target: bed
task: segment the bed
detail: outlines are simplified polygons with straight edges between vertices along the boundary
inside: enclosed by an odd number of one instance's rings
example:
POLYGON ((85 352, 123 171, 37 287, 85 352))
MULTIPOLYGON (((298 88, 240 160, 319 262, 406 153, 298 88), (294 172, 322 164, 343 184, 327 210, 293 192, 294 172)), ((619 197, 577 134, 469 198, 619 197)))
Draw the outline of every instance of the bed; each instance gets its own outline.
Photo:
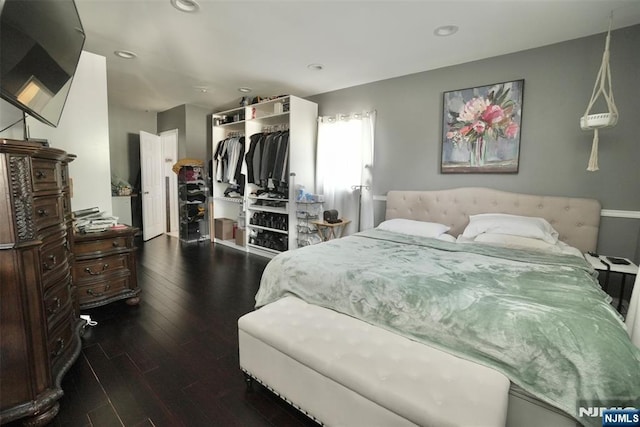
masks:
MULTIPOLYGON (((278 255, 266 266, 256 300, 258 309, 238 319, 240 366, 249 380, 256 380, 319 423, 324 425, 365 426, 431 425, 436 426, 550 426, 601 425, 599 407, 640 407, 640 352, 629 337, 638 335, 637 294, 634 289, 626 326, 597 282, 595 273, 579 254, 596 248, 600 216, 600 203, 589 199, 526 195, 481 188, 461 188, 441 191, 390 191, 387 196, 386 222, 410 220, 430 225, 424 236, 378 228, 340 239, 278 255), (472 242, 480 236, 487 238, 486 213, 541 219, 554 234, 553 252, 500 241, 472 242), (431 224, 446 226, 447 231, 434 238, 431 224)), ((549 238, 545 229, 542 240, 549 238)))

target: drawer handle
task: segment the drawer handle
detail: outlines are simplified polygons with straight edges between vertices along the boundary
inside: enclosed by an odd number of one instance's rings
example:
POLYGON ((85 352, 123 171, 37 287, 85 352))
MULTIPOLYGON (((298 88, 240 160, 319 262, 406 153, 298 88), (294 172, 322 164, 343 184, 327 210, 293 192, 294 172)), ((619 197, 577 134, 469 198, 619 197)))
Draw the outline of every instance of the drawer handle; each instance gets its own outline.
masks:
POLYGON ((57 260, 55 255, 51 255, 47 258, 53 262, 50 264, 45 261, 44 263, 43 261, 43 265, 45 269, 46 270, 50 270, 54 269, 57 264, 57 260))
POLYGON ((47 308, 47 312, 49 315, 53 315, 54 314, 60 309, 61 305, 61 300, 57 297, 55 297, 54 300, 54 304, 47 308))
POLYGON ((91 289, 88 289, 87 292, 90 295, 95 297, 99 297, 104 295, 110 288, 110 284, 106 284, 103 292, 95 292, 91 289))
POLYGON ((95 271, 97 272, 92 271, 89 267, 86 267, 85 270, 87 272, 91 275, 100 275, 107 269, 109 265, 106 262, 103 266, 101 271, 95 271))
POLYGON ((43 208, 38 210, 38 214, 42 217, 47 216, 49 216, 49 211, 46 209, 43 208))
POLYGON ((119 242, 116 240, 115 239, 112 243, 112 246, 117 248, 118 247, 120 246, 119 242))
POLYGON ((43 179, 47 176, 45 172, 41 170, 37 170, 36 173, 36 178, 39 179, 43 179))
POLYGON ((63 351, 65 347, 65 343, 64 339, 60 338, 57 340, 56 341, 56 345, 57 349, 52 352, 52 357, 56 357, 60 355, 63 351))

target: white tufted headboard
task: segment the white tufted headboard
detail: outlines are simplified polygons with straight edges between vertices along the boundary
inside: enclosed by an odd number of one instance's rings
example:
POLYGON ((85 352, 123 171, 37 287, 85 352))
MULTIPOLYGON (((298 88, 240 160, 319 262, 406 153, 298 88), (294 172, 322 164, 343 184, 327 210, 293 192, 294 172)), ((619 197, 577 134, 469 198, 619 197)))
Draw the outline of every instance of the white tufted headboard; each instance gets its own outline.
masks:
POLYGON ((514 193, 479 187, 468 187, 445 190, 425 191, 389 191, 387 197, 385 219, 402 218, 442 223, 451 226, 450 234, 457 236, 463 231, 469 220, 469 215, 484 213, 503 213, 544 218, 558 231, 560 240, 585 252, 595 250, 597 243, 601 210, 601 204, 594 199, 531 195, 514 193))

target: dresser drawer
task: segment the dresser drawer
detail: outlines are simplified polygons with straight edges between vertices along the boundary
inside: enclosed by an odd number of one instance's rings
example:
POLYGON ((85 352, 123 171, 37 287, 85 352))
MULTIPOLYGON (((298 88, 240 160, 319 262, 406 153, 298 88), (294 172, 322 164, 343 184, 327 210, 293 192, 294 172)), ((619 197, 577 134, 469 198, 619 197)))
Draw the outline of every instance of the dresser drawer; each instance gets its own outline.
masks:
POLYGON ((44 294, 44 306, 49 330, 55 329, 56 325, 66 316, 72 303, 71 296, 71 276, 67 275, 61 280, 50 287, 44 294))
POLYGON ((56 191, 61 187, 60 178, 61 177, 60 170, 60 165, 57 161, 32 158, 32 168, 33 188, 34 192, 54 190, 52 191, 56 191))
POLYGON ((122 255, 114 255, 90 260, 76 261, 73 266, 73 276, 76 283, 91 281, 101 280, 118 272, 124 271, 128 274, 128 265, 129 259, 128 255, 124 254, 122 255))
POLYGON ((68 165, 67 163, 63 163, 60 167, 60 171, 61 183, 62 188, 66 188, 69 186, 70 182, 68 170, 68 165))
POLYGON ((78 283, 77 286, 79 305, 83 307, 99 305, 104 301, 114 299, 122 294, 130 294, 133 292, 130 288, 130 274, 123 274, 125 275, 113 276, 107 280, 99 281, 88 283, 78 283))
POLYGON ((62 197, 62 212, 64 217, 66 218, 70 218, 72 213, 71 208, 71 198, 70 193, 66 192, 62 197))
POLYGON ((52 367, 54 367, 53 372, 57 370, 55 366, 58 361, 66 359, 65 355, 70 351, 73 344, 73 333, 74 323, 72 320, 72 313, 71 306, 68 306, 64 311, 61 317, 65 320, 58 323, 49 334, 48 345, 49 355, 52 367))
POLYGON ((40 250, 40 265, 43 287, 46 290, 68 274, 70 268, 69 263, 68 251, 66 241, 66 234, 64 230, 46 237, 40 250))
POLYGON ((117 236, 112 238, 87 241, 76 239, 74 246, 74 253, 76 257, 81 258, 84 256, 89 256, 102 255, 108 253, 127 251, 131 249, 129 242, 131 239, 124 237, 117 236))
POLYGON ((64 220, 62 196, 57 195, 55 196, 43 196, 34 198, 34 217, 37 231, 40 231, 48 227, 60 224, 64 220))

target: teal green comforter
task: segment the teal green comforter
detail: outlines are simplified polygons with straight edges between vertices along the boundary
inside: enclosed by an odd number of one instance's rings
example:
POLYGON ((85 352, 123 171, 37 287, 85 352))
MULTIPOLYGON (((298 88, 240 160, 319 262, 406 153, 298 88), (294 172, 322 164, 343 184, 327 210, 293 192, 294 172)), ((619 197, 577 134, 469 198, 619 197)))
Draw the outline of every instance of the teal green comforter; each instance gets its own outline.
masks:
POLYGON ((408 236, 374 229, 341 239, 280 254, 266 266, 256 298, 257 308, 287 295, 294 295, 310 303, 332 309, 502 372, 514 383, 541 399, 561 409, 586 425, 602 425, 599 418, 579 418, 578 406, 640 406, 640 350, 630 342, 620 317, 610 305, 610 298, 600 289, 592 269, 582 258, 569 255, 550 255, 533 251, 507 249, 486 245, 450 243, 432 239, 408 236))

